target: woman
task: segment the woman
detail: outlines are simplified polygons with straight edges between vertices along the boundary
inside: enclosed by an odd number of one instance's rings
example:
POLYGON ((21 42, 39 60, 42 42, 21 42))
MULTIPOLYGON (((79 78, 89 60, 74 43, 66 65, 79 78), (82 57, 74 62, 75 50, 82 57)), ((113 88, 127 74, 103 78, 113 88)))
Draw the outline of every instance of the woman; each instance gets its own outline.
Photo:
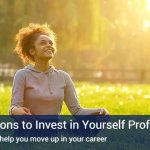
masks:
POLYGON ((94 114, 107 115, 108 113, 106 109, 99 108, 97 109, 91 109, 81 108, 77 98, 77 95, 72 81, 68 73, 61 70, 57 70, 54 66, 49 64, 50 60, 54 57, 56 50, 55 36, 52 30, 45 24, 41 25, 31 23, 27 28, 22 28, 16 36, 16 42, 17 42, 15 51, 18 53, 23 62, 30 64, 22 69, 18 70, 14 78, 13 85, 12 94, 12 98, 10 110, 10 115, 59 115, 61 111, 62 105, 63 100, 64 100, 68 108, 73 115, 89 115, 94 114))

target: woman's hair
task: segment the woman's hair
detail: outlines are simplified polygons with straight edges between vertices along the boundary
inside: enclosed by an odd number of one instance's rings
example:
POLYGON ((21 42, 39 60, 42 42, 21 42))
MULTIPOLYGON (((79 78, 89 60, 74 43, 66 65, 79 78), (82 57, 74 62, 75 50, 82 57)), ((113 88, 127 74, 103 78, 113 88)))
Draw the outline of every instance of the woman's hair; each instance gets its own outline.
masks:
POLYGON ((20 29, 18 33, 17 33, 15 38, 17 43, 16 42, 15 52, 17 52, 17 53, 24 63, 27 63, 34 62, 34 57, 30 54, 29 50, 32 48, 33 48, 34 45, 33 45, 38 36, 42 34, 45 35, 49 36, 51 39, 53 43, 54 47, 54 52, 56 52, 56 48, 55 35, 53 31, 49 28, 48 24, 41 24, 43 25, 38 24, 30 23, 27 27, 23 28, 20 29))

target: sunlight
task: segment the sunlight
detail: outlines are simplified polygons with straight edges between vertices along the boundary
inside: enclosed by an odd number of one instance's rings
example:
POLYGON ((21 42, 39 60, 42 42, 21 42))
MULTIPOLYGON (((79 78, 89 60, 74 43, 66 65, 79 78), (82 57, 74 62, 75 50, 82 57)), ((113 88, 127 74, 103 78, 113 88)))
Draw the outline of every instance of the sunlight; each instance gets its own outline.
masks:
POLYGON ((5 91, 4 84, 2 82, 0 85, 0 92, 4 93, 5 91))
POLYGON ((124 104, 123 101, 119 101, 119 105, 123 106, 122 105, 124 104))
POLYGON ((144 99, 150 99, 150 95, 144 95, 144 99))
POLYGON ((142 95, 143 90, 141 89, 140 88, 137 92, 137 96, 138 94, 139 96, 142 95))
POLYGON ((111 86, 108 88, 109 92, 114 92, 115 90, 113 86, 111 86))
POLYGON ((95 91, 98 92, 100 91, 100 88, 97 84, 96 87, 95 91))
POLYGON ((145 20, 144 23, 144 28, 149 28, 150 26, 150 21, 149 20, 145 20))
POLYGON ((134 95, 129 95, 128 98, 130 100, 135 100, 133 96, 134 95))
POLYGON ((149 11, 150 11, 150 0, 147 0, 146 3, 147 3, 146 6, 146 10, 149 11))
POLYGON ((150 28, 150 21, 148 20, 144 20, 143 25, 143 31, 147 31, 148 28, 150 28))

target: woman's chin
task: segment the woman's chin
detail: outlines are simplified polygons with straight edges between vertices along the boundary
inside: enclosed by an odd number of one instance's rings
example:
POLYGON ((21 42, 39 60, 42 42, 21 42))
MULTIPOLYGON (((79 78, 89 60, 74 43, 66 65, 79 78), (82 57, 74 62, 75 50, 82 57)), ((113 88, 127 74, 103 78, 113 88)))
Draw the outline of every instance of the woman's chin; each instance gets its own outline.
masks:
POLYGON ((53 58, 53 54, 51 55, 47 55, 46 54, 45 59, 49 59, 53 58))

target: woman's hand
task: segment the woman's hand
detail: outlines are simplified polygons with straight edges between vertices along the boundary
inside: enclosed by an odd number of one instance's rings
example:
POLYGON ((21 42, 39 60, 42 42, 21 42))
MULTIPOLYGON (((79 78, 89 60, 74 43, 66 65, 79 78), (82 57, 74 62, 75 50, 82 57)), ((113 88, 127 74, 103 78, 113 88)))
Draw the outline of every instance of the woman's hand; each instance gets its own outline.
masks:
POLYGON ((107 109, 103 108, 101 108, 99 114, 100 115, 109 115, 109 113, 107 109))
POLYGON ((98 112, 90 114, 93 115, 109 115, 109 114, 108 110, 104 108, 100 108, 98 112))
POLYGON ((11 108, 11 115, 32 115, 29 109, 25 107, 17 107, 15 106, 11 108))

